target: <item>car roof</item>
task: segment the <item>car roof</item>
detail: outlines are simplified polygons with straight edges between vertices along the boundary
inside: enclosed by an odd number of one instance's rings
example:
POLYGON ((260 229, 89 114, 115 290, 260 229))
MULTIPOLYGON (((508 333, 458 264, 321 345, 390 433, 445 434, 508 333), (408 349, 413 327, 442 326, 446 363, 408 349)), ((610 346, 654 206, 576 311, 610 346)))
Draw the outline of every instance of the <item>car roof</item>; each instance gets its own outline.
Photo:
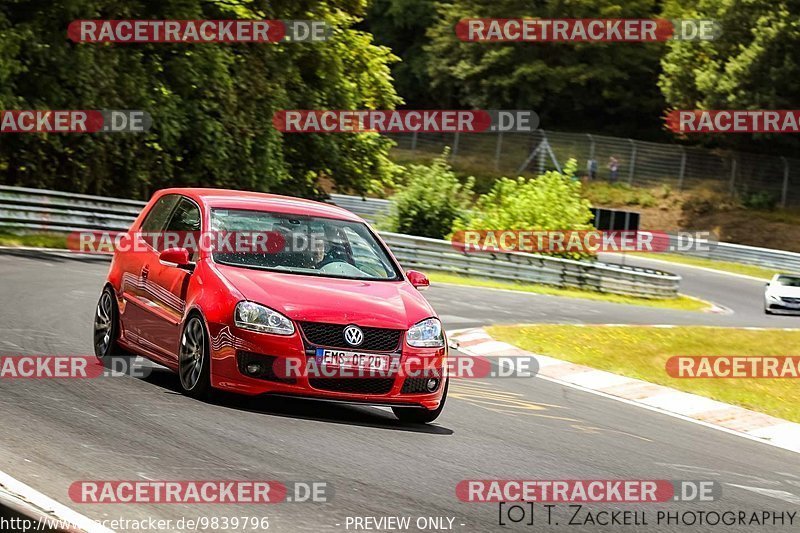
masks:
POLYGON ((315 216, 361 222, 365 222, 362 218, 347 210, 331 204, 295 197, 256 192, 225 189, 205 188, 171 188, 158 191, 162 194, 180 194, 188 197, 203 205, 214 208, 243 209, 315 216))

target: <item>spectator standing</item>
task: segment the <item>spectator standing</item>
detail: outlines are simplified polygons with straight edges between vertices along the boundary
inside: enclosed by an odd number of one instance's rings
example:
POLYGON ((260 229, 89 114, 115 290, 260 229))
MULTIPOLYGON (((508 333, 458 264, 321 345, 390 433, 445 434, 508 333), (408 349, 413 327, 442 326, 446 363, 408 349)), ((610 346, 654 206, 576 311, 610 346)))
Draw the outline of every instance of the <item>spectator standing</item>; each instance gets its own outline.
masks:
POLYGON ((619 166, 619 161, 613 156, 609 157, 608 168, 611 174, 610 181, 612 182, 616 182, 618 174, 619 166))

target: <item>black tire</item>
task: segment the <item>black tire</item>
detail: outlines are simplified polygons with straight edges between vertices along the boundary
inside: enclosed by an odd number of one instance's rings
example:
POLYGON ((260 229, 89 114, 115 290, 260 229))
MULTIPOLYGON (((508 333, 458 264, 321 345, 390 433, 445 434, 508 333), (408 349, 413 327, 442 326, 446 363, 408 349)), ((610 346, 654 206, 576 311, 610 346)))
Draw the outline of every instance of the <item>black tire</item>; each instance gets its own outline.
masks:
POLYGON ((112 288, 107 285, 102 292, 95 311, 93 335, 93 343, 95 356, 106 364, 114 358, 121 357, 129 358, 130 355, 120 348, 117 342, 120 334, 119 317, 116 296, 112 288))
POLYGON ((202 318, 197 314, 191 314, 187 319, 182 330, 178 353, 179 357, 178 366, 179 381, 182 392, 188 396, 203 400, 209 399, 211 394, 210 371, 210 357, 208 335, 202 318))
POLYGON ((430 410, 422 408, 392 407, 393 412, 398 419, 403 422, 408 423, 424 424, 432 422, 438 418, 442 412, 446 402, 449 385, 449 379, 445 381, 443 396, 439 405, 435 410, 430 410))

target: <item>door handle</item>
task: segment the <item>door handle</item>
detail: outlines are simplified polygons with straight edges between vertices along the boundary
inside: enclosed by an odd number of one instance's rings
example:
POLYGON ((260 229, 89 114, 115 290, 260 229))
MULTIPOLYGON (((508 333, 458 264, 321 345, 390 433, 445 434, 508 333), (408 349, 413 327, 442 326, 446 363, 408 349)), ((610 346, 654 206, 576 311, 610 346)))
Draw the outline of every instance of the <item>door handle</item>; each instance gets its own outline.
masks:
POLYGON ((143 280, 147 280, 147 278, 149 274, 149 266, 144 266, 141 271, 141 276, 143 280))

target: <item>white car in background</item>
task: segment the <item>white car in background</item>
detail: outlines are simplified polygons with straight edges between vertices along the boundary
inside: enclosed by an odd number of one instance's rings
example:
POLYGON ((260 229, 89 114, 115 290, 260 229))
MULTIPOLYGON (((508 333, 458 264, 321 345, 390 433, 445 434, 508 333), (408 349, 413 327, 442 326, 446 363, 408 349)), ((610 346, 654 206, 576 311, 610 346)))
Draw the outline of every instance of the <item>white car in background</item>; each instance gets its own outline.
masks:
POLYGON ((764 300, 764 309, 766 314, 800 314, 800 275, 790 274, 776 274, 766 285, 764 300))

